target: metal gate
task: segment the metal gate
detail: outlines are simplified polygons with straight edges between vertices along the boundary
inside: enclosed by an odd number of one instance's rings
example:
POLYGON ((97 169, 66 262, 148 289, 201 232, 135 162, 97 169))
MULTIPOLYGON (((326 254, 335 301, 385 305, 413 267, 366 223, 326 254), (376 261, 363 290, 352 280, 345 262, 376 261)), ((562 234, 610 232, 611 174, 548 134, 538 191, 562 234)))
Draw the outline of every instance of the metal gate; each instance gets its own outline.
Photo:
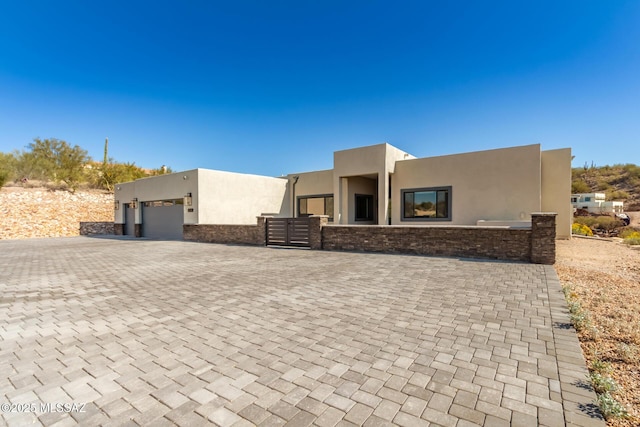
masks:
POLYGON ((310 247, 310 219, 303 217, 301 218, 267 218, 266 223, 266 241, 267 245, 297 246, 300 247, 310 247))

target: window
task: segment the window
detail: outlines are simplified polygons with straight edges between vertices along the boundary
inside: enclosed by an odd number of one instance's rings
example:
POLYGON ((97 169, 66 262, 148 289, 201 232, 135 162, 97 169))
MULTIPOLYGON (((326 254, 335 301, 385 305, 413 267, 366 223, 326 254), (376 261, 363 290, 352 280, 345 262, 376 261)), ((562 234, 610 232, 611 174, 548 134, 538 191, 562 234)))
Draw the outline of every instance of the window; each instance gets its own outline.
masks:
POLYGON ((172 200, 168 200, 148 201, 144 202, 144 207, 147 208, 160 207, 167 206, 182 205, 183 203, 183 199, 174 199, 172 200))
POLYGON ((577 203, 577 197, 572 197, 571 200, 572 203, 577 203))
POLYGON ((355 221, 373 221, 374 217, 373 196, 371 195, 355 194, 355 221))
POLYGON ((590 202, 591 201, 591 197, 585 197, 585 202, 590 202))
POLYGON ((315 195, 313 196, 302 196, 298 197, 298 216, 323 215, 329 215, 328 221, 333 221, 334 201, 333 195, 315 195))
POLYGON ((402 190, 401 192, 403 201, 402 212, 402 216, 403 220, 413 220, 442 221, 451 220, 451 199, 452 187, 443 187, 402 190))

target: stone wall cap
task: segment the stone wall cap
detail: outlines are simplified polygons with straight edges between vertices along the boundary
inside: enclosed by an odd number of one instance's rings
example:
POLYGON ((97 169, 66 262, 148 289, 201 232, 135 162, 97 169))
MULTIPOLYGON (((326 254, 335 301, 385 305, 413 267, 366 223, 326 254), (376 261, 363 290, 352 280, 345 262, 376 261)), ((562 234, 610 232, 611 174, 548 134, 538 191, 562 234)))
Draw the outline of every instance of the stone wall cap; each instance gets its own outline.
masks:
POLYGON ((486 225, 479 226, 475 225, 455 225, 433 224, 428 224, 387 225, 374 225, 342 224, 334 224, 331 223, 324 225, 325 227, 346 228, 365 228, 388 229, 398 229, 421 228, 421 229, 428 228, 437 228, 444 229, 448 228, 461 229, 469 229, 473 230, 484 229, 497 229, 512 230, 516 229, 521 230, 530 230, 532 226, 518 226, 496 225, 492 226, 486 225))
POLYGON ((556 216, 559 215, 555 212, 532 212, 531 215, 540 216, 556 216))

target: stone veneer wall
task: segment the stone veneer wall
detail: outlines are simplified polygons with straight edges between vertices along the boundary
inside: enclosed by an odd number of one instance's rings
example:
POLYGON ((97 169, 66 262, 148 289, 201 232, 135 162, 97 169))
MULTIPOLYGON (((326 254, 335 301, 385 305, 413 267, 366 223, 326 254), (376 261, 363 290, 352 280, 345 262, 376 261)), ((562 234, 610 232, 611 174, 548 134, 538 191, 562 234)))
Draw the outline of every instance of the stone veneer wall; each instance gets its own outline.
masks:
POLYGON ((330 225, 322 228, 322 248, 326 250, 348 250, 372 252, 396 253, 494 259, 516 261, 526 261, 542 264, 555 264, 555 213, 547 214, 532 214, 532 229, 518 229, 469 226, 364 226, 330 225))
MULTIPOLYGON (((555 264, 555 229, 556 213, 537 213, 532 215, 532 225, 530 229, 472 226, 381 226, 327 225, 327 216, 310 216, 310 249, 378 252, 492 259, 516 261, 526 261, 541 264, 555 264)), ((267 217, 258 217, 256 225, 240 225, 184 224, 183 229, 183 240, 213 243, 228 243, 258 245, 266 245, 265 221, 267 217)), ((115 232, 122 233, 121 228, 116 227, 115 232)), ((136 224, 136 235, 141 231, 136 224)), ((115 233, 112 226, 109 234, 115 233)))
POLYGON ((461 257, 494 259, 520 261, 529 261, 531 257, 531 230, 525 229, 507 229, 472 227, 426 227, 404 226, 348 226, 337 225, 323 227, 323 250, 352 250, 359 251, 461 257))
POLYGON ((257 225, 231 225, 209 224, 185 224, 183 227, 183 236, 184 240, 210 243, 227 243, 258 245, 265 245, 265 217, 258 217, 257 225))
POLYGON ((554 264, 556 256, 556 213, 533 213, 532 218, 531 258, 531 262, 539 264, 554 264))
POLYGON ((113 222, 79 222, 79 235, 113 235, 115 232, 115 227, 113 222))

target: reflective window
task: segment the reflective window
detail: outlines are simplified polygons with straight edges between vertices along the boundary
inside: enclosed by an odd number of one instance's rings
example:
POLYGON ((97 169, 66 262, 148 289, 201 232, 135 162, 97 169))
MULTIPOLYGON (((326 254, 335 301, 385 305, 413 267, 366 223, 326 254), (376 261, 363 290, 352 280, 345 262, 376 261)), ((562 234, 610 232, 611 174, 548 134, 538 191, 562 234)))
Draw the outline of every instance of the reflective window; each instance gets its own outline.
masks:
POLYGON ((437 188, 430 188, 406 190, 402 191, 403 204, 402 215, 403 219, 428 220, 451 220, 451 187, 439 187, 437 188))
POLYGON ((302 196, 298 198, 298 216, 323 215, 329 215, 329 221, 333 221, 334 200, 333 195, 319 195, 317 196, 302 196))

